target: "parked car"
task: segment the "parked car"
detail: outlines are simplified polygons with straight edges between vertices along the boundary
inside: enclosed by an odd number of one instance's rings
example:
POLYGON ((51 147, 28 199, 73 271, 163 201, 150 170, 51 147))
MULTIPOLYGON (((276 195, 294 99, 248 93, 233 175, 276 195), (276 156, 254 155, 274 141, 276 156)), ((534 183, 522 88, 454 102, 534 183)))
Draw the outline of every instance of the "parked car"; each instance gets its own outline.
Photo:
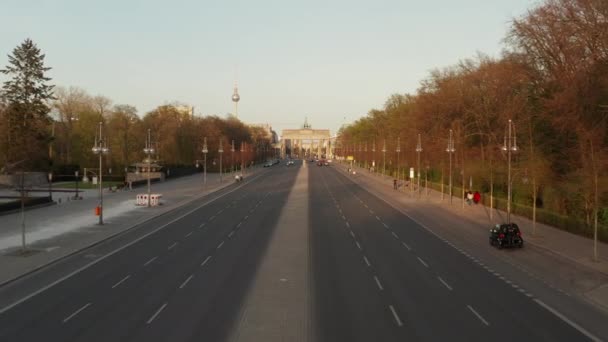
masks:
POLYGON ((286 162, 286 166, 289 166, 294 165, 294 161, 293 160, 289 160, 286 162))
POLYGON ((239 174, 235 175, 235 180, 237 183, 242 181, 243 180, 243 176, 242 174, 239 174))
POLYGON ((274 164, 270 161, 267 161, 263 166, 264 167, 270 167, 274 164))
POLYGON ((524 243, 523 237, 519 228, 514 222, 509 224, 498 224, 494 227, 490 229, 490 234, 489 241, 490 245, 496 246, 500 249, 504 247, 515 247, 522 248, 524 243))

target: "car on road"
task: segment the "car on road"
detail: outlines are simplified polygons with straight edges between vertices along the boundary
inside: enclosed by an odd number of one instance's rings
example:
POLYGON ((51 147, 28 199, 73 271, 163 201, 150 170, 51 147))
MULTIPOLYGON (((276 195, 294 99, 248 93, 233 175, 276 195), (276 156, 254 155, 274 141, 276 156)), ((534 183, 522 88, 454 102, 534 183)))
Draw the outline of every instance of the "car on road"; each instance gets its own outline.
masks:
POLYGON ((498 224, 494 227, 490 229, 490 233, 489 242, 491 246, 496 246, 500 249, 504 247, 515 247, 522 248, 524 241, 520 230, 516 223, 511 223, 509 224, 498 224))
POLYGON ((243 176, 242 174, 239 174, 235 175, 235 181, 237 182, 241 182, 243 180, 243 176))
POLYGON ((271 161, 267 161, 263 166, 264 167, 269 167, 273 166, 273 163, 271 161))
POLYGON ((293 160, 289 160, 286 162, 286 166, 289 166, 294 165, 294 161, 293 160))

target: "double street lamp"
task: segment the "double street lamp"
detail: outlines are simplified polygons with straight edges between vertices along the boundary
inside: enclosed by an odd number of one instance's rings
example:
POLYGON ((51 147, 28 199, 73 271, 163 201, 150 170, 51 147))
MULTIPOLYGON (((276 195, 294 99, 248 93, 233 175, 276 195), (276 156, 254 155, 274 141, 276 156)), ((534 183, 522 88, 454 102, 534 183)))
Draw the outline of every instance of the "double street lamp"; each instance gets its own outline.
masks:
POLYGON ((92 151, 95 154, 99 156, 99 174, 98 172, 99 180, 99 203, 97 208, 97 212, 99 217, 99 225, 103 225, 103 194, 102 175, 103 171, 102 167, 103 155, 108 154, 110 149, 107 146, 107 141, 103 137, 103 123, 99 121, 99 135, 96 134, 92 151))
POLYGON ((397 145, 396 149, 397 157, 397 184, 399 183, 400 175, 400 154, 401 150, 400 145, 400 137, 398 137, 397 145))
POLYGON ((204 191, 206 191, 207 185, 207 165, 206 165, 208 149, 207 142, 207 137, 204 137, 204 140, 202 152, 204 156, 204 182, 203 180, 204 186, 204 191))
POLYGON ((386 139, 384 139, 383 148, 382 150, 383 154, 383 178, 386 172, 386 139))
POLYGON ((224 150, 223 149, 223 141, 221 137, 219 141, 219 146, 218 151, 220 158, 220 183, 222 183, 222 158, 224 150))
POLYGON ((505 132, 504 140, 502 150, 507 153, 508 167, 508 182, 507 205, 507 224, 511 223, 510 215, 511 215, 512 184, 511 165, 512 154, 518 152, 518 149, 516 141, 516 136, 514 124, 513 124, 511 119, 508 119, 508 125, 507 132, 505 132))
POLYGON ((155 149, 152 147, 151 136, 151 129, 148 129, 147 133, 147 137, 145 147, 143 150, 144 152, 147 156, 147 182, 148 202, 147 206, 151 208, 151 180, 150 176, 151 166, 151 156, 155 153, 155 149))
POLYGON ((448 145, 446 149, 446 151, 449 155, 449 188, 450 204, 452 204, 452 156, 455 151, 453 135, 453 133, 452 129, 450 129, 449 134, 448 145))

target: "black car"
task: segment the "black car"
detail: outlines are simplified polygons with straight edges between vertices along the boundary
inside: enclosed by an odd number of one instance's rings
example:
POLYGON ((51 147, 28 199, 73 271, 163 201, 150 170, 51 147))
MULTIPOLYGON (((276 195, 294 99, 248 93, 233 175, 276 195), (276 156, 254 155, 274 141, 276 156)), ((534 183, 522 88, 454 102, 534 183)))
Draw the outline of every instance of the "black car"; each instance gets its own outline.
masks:
POLYGON ((490 245, 496 246, 500 249, 504 247, 515 247, 522 248, 524 241, 521 232, 519 228, 514 222, 510 224, 498 224, 490 230, 490 234, 489 241, 490 245))

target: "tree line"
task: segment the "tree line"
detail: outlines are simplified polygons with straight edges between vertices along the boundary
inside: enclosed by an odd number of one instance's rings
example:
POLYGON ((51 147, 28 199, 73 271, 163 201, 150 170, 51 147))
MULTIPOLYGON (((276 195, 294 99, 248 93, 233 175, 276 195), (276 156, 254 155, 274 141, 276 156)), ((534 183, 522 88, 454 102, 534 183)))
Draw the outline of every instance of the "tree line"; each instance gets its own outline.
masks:
MULTIPOLYGON (((518 150, 513 159, 513 195, 515 202, 583 221, 586 227, 599 227, 601 233, 607 233, 601 224, 608 225, 608 5, 605 0, 546 0, 512 22, 505 42, 506 46, 498 59, 481 54, 448 67, 432 71, 421 83, 415 94, 396 94, 389 97, 382 109, 371 109, 366 116, 341 129, 338 150, 371 159, 374 147, 376 168, 383 155, 381 151, 386 140, 387 167, 391 173, 397 169, 396 152, 398 137, 401 151, 400 170, 417 166, 416 144, 420 133, 423 151, 421 155, 423 176, 426 169, 435 182, 447 181, 447 149, 449 130, 454 134, 454 181, 460 187, 468 188, 472 179, 474 189, 489 193, 492 186, 495 195, 506 197, 507 185, 506 153, 502 149, 509 119, 513 121, 518 150)), ((585 233, 592 234, 593 229, 587 228, 585 233)))
POLYGON ((231 150, 233 141, 237 161, 260 161, 272 156, 272 137, 261 127, 249 126, 232 116, 225 117, 213 116, 198 117, 181 110, 178 104, 161 105, 141 116, 133 105, 115 104, 108 97, 91 95, 79 87, 54 87, 48 83, 52 80, 45 74, 51 69, 43 64, 45 56, 32 40, 27 39, 9 54, 9 63, 1 72, 7 76, 0 93, 0 166, 5 172, 26 171, 42 171, 60 174, 95 167, 97 158, 91 151, 99 131, 99 123, 102 124, 105 143, 110 150, 105 163, 115 174, 121 174, 128 166, 145 158, 143 150, 149 128, 155 153, 153 157, 168 166, 193 166, 203 158, 203 140, 207 138, 209 170, 218 169, 218 151, 221 140, 225 153, 224 168, 232 166, 231 150))

